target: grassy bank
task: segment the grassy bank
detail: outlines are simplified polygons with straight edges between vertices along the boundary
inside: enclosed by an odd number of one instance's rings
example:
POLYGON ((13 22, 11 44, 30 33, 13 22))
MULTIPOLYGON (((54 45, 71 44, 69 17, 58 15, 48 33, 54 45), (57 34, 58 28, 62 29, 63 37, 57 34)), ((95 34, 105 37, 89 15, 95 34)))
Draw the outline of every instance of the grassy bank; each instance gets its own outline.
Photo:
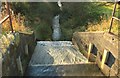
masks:
POLYGON ((26 17, 27 25, 28 26, 32 28, 32 29, 35 33, 36 38, 40 40, 51 40, 52 34, 52 28, 51 30, 52 26, 52 21, 53 17, 59 13, 59 8, 56 3, 49 3, 45 2, 47 3, 13 3, 12 6, 14 7, 12 7, 15 12, 15 14, 21 13, 22 15, 26 17))
MULTIPOLYGON (((115 4, 112 3, 63 3, 63 11, 61 13, 61 26, 63 34, 63 38, 61 39, 66 40, 71 40, 72 38, 72 34, 77 31, 79 32, 83 31, 81 32, 90 31, 88 30, 93 31, 105 31, 104 28, 100 30, 98 30, 100 26, 96 26, 98 25, 102 25, 105 26, 106 24, 106 30, 108 30, 111 17, 113 9, 113 5, 115 4)), ((116 27, 116 26, 114 27, 115 33, 117 28, 116 27)), ((118 10, 116 14, 118 17, 118 10)), ((116 25, 118 24, 114 24, 116 25)))
MULTIPOLYGON (((17 16, 18 12, 19 13, 26 18, 25 19, 24 25, 31 28, 35 33, 37 39, 42 40, 52 40, 52 20, 56 14, 57 15, 60 14, 60 26, 62 31, 62 35, 61 40, 71 40, 72 38, 72 34, 77 31, 83 32, 86 31, 107 31, 109 27, 110 18, 112 14, 113 7, 113 3, 62 3, 63 5, 62 10, 61 12, 57 4, 57 3, 12 3, 12 8, 17 16), (100 29, 98 28, 102 27, 100 25, 104 26, 100 29)), ((115 23, 115 25, 113 29, 114 32, 116 32, 118 28, 117 27, 117 23, 115 23)), ((118 8, 117 11, 116 16, 118 16, 118 8)))

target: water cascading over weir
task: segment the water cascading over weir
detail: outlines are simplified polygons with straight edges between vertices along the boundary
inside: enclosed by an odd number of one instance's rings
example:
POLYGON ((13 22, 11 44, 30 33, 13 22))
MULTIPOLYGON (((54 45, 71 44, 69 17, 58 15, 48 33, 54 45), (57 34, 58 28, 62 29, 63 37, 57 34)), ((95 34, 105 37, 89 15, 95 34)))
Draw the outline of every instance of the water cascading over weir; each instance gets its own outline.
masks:
MULTIPOLYGON (((118 46, 116 47, 113 46, 112 47, 109 45, 117 44, 118 42, 116 38, 112 35, 108 33, 100 32, 92 32, 94 33, 86 32, 77 32, 73 34, 73 36, 72 41, 57 41, 59 40, 61 36, 61 32, 59 20, 60 20, 60 16, 59 14, 53 18, 53 34, 52 36, 54 41, 41 41, 37 42, 37 45, 30 61, 28 68, 26 72, 26 76, 48 76, 52 77, 57 76, 79 76, 77 77, 84 76, 92 76, 96 77, 103 76, 103 77, 108 76, 114 76, 119 77, 118 70, 118 61, 117 56, 118 58, 118 46), (114 47, 114 51, 113 48, 113 47, 114 47), (108 39, 109 38, 111 39, 108 39), (113 39, 114 38, 116 39, 113 39), (117 41, 114 41, 115 40, 117 41)), ((62 11, 62 5, 60 1, 60 0, 58 1, 58 5, 62 11)))
MULTIPOLYGON (((73 44, 71 41, 59 41, 61 36, 61 32, 59 20, 60 20, 60 15, 56 15, 53 19, 53 27, 52 25, 53 33, 52 35, 53 41, 39 41, 38 40, 37 45, 34 52, 32 56, 32 58, 29 64, 28 69, 26 73, 27 76, 61 76, 74 75, 76 75, 74 74, 79 75, 78 72, 77 68, 79 63, 87 63, 88 61, 86 57, 81 53, 79 51, 73 44), (69 70, 72 68, 74 68, 74 70, 69 70), (68 71, 70 72, 67 72, 68 71)), ((59 6, 61 10, 62 8, 60 1, 59 3, 58 1, 58 6, 59 6)))
POLYGON ((70 77, 68 76, 80 78, 83 77, 95 77, 109 78, 113 77, 118 78, 120 78, 120 68, 119 64, 120 60, 118 55, 120 55, 118 49, 119 51, 118 43, 120 43, 120 42, 116 36, 110 33, 104 32, 77 32, 73 33, 72 41, 59 41, 61 36, 61 32, 59 22, 60 16, 58 15, 54 17, 53 22, 53 41, 35 41, 35 37, 33 32, 32 32, 28 34, 23 33, 15 34, 15 40, 10 46, 5 55, 0 57, 1 59, 2 57, 3 66, 0 65, 0 68, 1 66, 3 71, 2 74, 4 76, 34 76, 39 77, 37 76, 44 77, 57 78, 65 76, 70 77))

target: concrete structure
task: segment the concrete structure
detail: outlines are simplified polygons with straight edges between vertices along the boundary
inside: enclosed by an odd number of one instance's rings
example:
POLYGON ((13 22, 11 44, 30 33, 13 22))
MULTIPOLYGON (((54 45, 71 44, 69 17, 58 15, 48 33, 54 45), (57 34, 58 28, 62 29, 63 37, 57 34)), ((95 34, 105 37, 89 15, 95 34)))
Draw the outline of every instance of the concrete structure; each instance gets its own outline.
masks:
POLYGON ((36 45, 35 42, 34 34, 26 34, 20 33, 19 35, 15 36, 15 38, 14 42, 10 44, 6 52, 6 53, 3 54, 2 59, 3 59, 2 62, 2 76, 20 76, 24 75, 26 69, 29 63, 31 57, 34 51, 35 45, 36 45), (27 55, 26 52, 27 50, 25 49, 29 49, 28 50, 27 54, 28 53, 27 55), (26 44, 28 47, 28 48, 25 48, 26 44))
POLYGON ((97 63, 98 66, 101 70, 106 76, 116 76, 116 78, 119 74, 119 63, 120 61, 119 56, 120 56, 118 45, 120 41, 118 40, 118 36, 113 35, 113 34, 101 32, 76 32, 75 34, 74 32, 73 39, 73 43, 77 46, 79 47, 80 51, 82 51, 83 54, 87 57, 88 57, 88 53, 89 49, 88 48, 90 45, 91 44, 93 45, 91 49, 91 52, 89 56, 89 58, 90 56, 89 61, 93 61, 97 63))
POLYGON ((117 78, 120 77, 119 73, 120 71, 119 67, 119 63, 120 59, 119 58, 118 42, 119 43, 118 37, 112 34, 101 32, 75 32, 73 35, 73 37, 72 42, 68 41, 61 41, 63 42, 57 41, 53 42, 47 41, 43 41, 37 42, 37 44, 36 49, 35 46, 36 42, 34 40, 34 36, 32 33, 31 35, 25 34, 20 34, 15 43, 10 45, 9 49, 7 50, 6 54, 3 55, 3 71, 2 75, 5 76, 23 76, 21 75, 30 76, 97 76, 101 77, 106 76, 113 76, 117 78), (33 58, 30 60, 31 56, 33 58), (34 49, 34 47, 35 48, 35 52, 34 49))

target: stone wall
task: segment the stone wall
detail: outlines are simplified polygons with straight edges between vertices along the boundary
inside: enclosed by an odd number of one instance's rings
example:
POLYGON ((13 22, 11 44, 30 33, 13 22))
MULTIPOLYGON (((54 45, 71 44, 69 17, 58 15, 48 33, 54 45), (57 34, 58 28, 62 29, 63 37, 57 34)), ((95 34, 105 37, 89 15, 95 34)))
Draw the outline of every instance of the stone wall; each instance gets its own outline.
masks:
POLYGON ((89 60, 90 61, 92 62, 96 62, 98 66, 101 70, 106 76, 117 76, 118 78, 118 72, 119 74, 118 67, 119 69, 118 62, 119 62, 118 55, 118 41, 119 43, 118 37, 112 34, 101 32, 76 32, 73 34, 73 38, 72 40, 73 42, 80 50, 89 60))
POLYGON ((10 44, 8 49, 7 49, 6 53, 5 53, 1 56, 3 57, 2 64, 2 76, 20 76, 24 75, 24 73, 26 70, 27 66, 29 62, 33 52, 34 52, 34 49, 36 44, 34 36, 34 34, 28 34, 21 33, 17 34, 18 35, 14 34, 15 36, 15 37, 14 41, 10 44))

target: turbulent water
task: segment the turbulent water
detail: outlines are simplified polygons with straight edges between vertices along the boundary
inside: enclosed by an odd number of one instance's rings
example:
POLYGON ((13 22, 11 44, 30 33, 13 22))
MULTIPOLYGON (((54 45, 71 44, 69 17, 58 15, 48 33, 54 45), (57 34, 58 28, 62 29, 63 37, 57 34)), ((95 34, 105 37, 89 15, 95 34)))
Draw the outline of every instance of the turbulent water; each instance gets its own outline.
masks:
POLYGON ((61 0, 58 1, 58 7, 59 5, 61 12, 62 10, 62 5, 61 0))
POLYGON ((38 43, 37 41, 37 46, 36 46, 34 54, 33 53, 32 58, 29 64, 30 66, 33 65, 31 66, 36 65, 43 65, 52 64, 56 65, 60 64, 58 65, 67 64, 78 64, 82 62, 82 63, 86 63, 88 61, 86 57, 83 57, 85 56, 81 53, 80 53, 78 49, 76 48, 75 47, 72 43, 71 41, 39 41, 38 43))
MULTIPOLYGON (((60 39, 61 37, 61 32, 59 20, 60 20, 60 15, 59 14, 53 18, 53 24, 52 28, 53 30, 52 39, 55 41, 60 39)), ((61 0, 59 0, 58 3, 57 3, 60 8, 61 12, 62 11, 62 7, 61 0)))
POLYGON ((53 28, 52 26, 53 32, 52 37, 54 41, 59 40, 61 36, 61 31, 59 22, 60 16, 58 15, 54 17, 53 22, 53 28))

